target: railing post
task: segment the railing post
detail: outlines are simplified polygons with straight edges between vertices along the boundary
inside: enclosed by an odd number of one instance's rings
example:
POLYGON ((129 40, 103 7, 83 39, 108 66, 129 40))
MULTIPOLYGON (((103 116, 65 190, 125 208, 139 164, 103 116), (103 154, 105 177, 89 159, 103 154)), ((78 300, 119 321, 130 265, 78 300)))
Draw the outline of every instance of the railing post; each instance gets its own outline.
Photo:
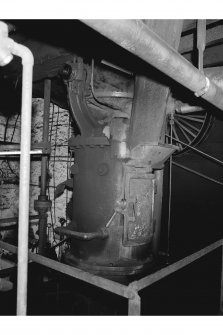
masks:
POLYGON ((137 292, 135 292, 133 297, 129 298, 128 301, 128 315, 131 316, 140 316, 141 310, 141 299, 137 292))

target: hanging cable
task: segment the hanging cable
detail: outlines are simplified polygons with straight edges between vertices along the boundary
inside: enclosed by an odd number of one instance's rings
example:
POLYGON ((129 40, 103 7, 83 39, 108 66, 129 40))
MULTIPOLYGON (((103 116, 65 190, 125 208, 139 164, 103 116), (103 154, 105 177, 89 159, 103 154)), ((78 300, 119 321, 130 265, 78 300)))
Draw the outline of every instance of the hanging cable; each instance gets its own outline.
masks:
MULTIPOLYGON (((220 160, 200 150, 192 146, 187 144, 184 142, 180 140, 175 138, 176 137, 172 137, 172 141, 173 140, 182 144, 190 148, 196 152, 209 159, 221 165, 223 165, 223 161, 220 160)), ((169 137, 171 136, 167 135, 165 136, 171 138, 169 137)))
POLYGON ((185 170, 201 177, 205 179, 215 183, 219 185, 223 186, 223 182, 218 181, 213 178, 209 177, 208 176, 198 172, 194 170, 184 166, 175 162, 172 163, 172 164, 185 170))

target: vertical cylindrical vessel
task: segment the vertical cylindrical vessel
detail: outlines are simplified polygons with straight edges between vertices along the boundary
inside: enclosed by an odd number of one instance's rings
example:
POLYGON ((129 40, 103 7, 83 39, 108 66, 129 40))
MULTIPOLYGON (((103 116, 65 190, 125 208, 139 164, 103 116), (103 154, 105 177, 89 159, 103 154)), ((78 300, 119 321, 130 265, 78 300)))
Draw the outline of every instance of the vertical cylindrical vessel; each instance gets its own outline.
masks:
POLYGON ((128 275, 135 274, 142 270, 146 265, 152 261, 151 244, 153 233, 153 223, 152 208, 154 201, 154 175, 147 171, 145 171, 145 167, 127 167, 125 162, 114 154, 115 150, 115 146, 112 142, 111 145, 100 146, 98 145, 79 145, 78 149, 74 144, 75 157, 78 165, 78 172, 74 175, 74 179, 72 221, 70 228, 75 231, 89 233, 105 228, 108 223, 110 225, 107 227, 108 237, 103 239, 97 238, 90 240, 80 240, 76 238, 72 238, 71 247, 70 251, 66 256, 66 262, 98 274, 105 275, 128 275), (138 216, 143 217, 143 222, 137 222, 138 216), (137 227, 135 232, 130 228, 137 227), (140 189, 136 185, 140 182, 140 189), (127 192, 128 187, 133 188, 127 192), (151 209, 151 215, 147 215, 148 213, 151 209), (135 211, 139 213, 131 213, 135 211), (142 185, 145 186, 143 190, 142 185))

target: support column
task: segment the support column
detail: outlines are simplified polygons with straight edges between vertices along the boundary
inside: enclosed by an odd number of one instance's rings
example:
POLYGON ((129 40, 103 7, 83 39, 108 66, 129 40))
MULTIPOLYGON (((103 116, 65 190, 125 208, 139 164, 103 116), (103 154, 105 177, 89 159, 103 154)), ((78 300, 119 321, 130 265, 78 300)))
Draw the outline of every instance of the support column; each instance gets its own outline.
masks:
POLYGON ((131 316, 140 316, 141 312, 141 299, 139 295, 137 294, 139 293, 135 293, 133 298, 129 298, 128 301, 128 315, 131 316))

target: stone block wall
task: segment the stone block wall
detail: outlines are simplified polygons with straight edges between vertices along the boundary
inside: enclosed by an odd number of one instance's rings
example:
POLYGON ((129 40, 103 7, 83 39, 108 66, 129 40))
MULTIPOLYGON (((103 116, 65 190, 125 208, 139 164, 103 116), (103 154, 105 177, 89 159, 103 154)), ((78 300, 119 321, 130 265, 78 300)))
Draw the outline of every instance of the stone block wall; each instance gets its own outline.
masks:
MULTIPOLYGON (((68 141, 72 132, 70 121, 69 112, 55 105, 51 104, 50 109, 50 126, 49 139, 51 143, 51 154, 49 160, 49 182, 48 193, 49 197, 52 201, 52 208, 48 216, 48 225, 49 241, 53 244, 58 237, 54 235, 53 228, 58 225, 61 218, 66 219, 66 207, 72 192, 67 190, 58 198, 54 200, 54 190, 57 185, 69 178, 69 168, 72 163, 72 160, 68 152, 68 141)), ((19 194, 18 190, 19 182, 19 159, 10 157, 1 157, 0 162, 0 218, 18 217, 18 205, 19 194)), ((20 143, 20 115, 15 115, 10 117, 0 114, 0 141, 16 143, 20 143)), ((34 202, 38 197, 40 191, 39 184, 41 161, 41 156, 32 156, 31 161, 30 199, 29 211, 30 215, 38 215, 34 208, 34 202)), ((33 99, 32 122, 32 143, 37 143, 42 141, 43 103, 43 99, 33 99)), ((34 228, 35 232, 37 229, 37 224, 34 228)))

